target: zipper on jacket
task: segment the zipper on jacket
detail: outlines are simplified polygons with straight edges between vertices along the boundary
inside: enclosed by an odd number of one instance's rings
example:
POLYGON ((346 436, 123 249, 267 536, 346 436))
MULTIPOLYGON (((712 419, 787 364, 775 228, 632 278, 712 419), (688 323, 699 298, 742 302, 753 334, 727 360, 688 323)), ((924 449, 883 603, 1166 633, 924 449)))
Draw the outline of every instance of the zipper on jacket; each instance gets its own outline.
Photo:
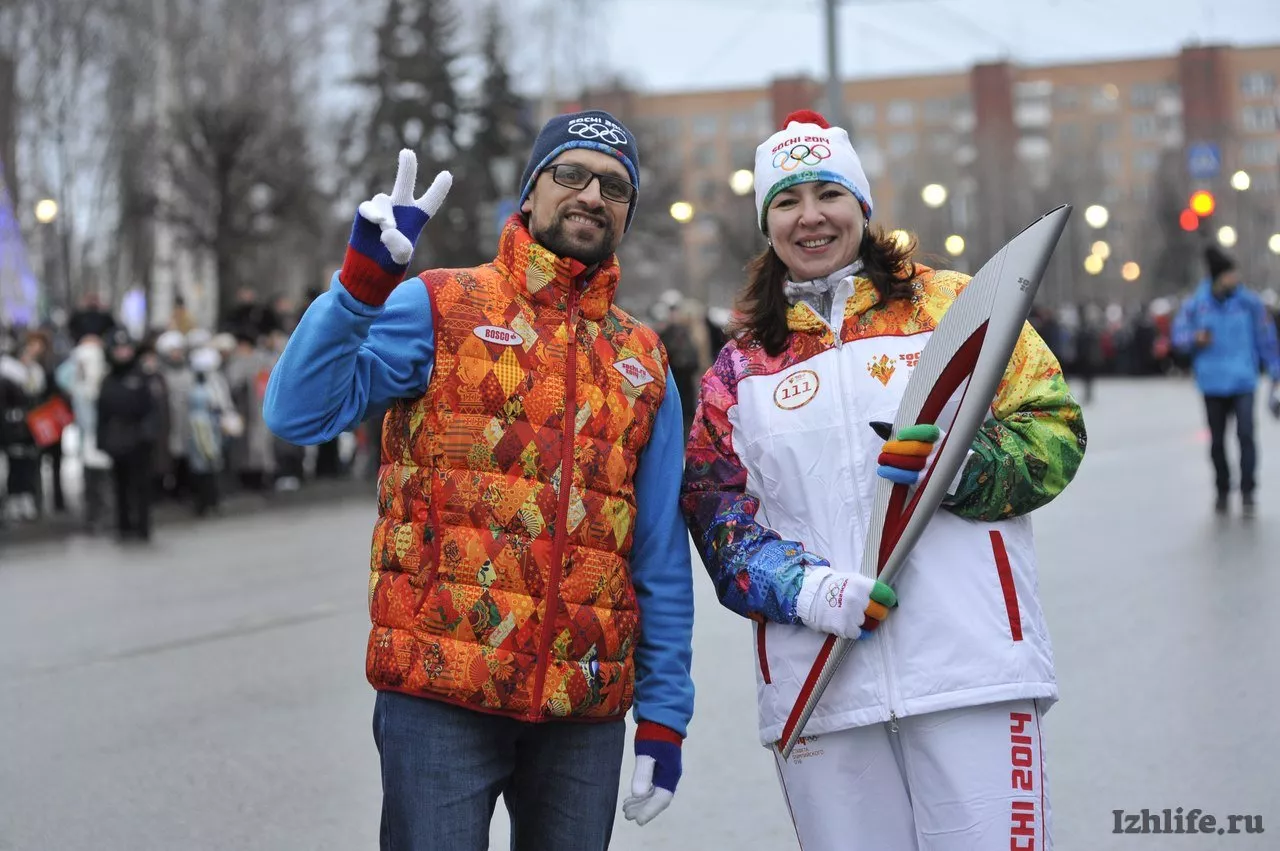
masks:
POLYGON ((558 609, 559 586, 562 576, 567 539, 568 512, 573 476, 573 461, 577 410, 576 405, 577 327, 578 290, 582 282, 576 279, 571 284, 568 303, 568 350, 566 361, 564 428, 557 512, 557 523, 548 580, 544 592, 544 618, 531 699, 530 716, 536 720, 542 717, 543 695, 546 673, 550 663, 551 643, 554 636, 554 625, 558 609))
POLYGON ((895 734, 899 732, 897 721, 898 719, 897 713, 891 710, 890 712, 889 727, 890 732, 895 734))

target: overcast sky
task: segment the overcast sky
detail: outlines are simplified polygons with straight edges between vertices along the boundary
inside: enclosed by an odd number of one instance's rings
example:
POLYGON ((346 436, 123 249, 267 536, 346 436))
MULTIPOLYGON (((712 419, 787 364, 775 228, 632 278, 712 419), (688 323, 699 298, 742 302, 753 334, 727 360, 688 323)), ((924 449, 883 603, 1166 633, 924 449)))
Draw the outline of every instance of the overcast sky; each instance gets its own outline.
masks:
MULTIPOLYGON (((841 73, 848 79, 967 68, 975 62, 1007 57, 1022 64, 1043 64, 1171 53, 1190 41, 1280 45, 1280 0, 845 0, 839 11, 841 73)), ((818 0, 505 0, 525 23, 520 29, 518 64, 534 79, 545 74, 546 33, 537 27, 547 3, 557 4, 563 32, 579 32, 591 50, 558 49, 557 85, 567 86, 577 74, 592 75, 613 66, 646 91, 753 86, 796 72, 822 77, 826 72, 822 5, 818 0), (574 22, 569 20, 576 6, 585 12, 574 22)))

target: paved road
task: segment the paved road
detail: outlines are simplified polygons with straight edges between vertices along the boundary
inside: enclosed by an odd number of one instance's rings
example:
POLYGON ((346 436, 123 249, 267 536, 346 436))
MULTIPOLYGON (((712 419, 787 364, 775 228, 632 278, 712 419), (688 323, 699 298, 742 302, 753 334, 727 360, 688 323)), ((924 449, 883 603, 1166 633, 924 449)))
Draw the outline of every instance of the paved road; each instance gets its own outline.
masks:
MULTIPOLYGON (((0 849, 32 851, 175 849, 356 849, 376 847, 379 794, 376 758, 369 731, 372 694, 363 680, 367 546, 372 507, 346 502, 165 529, 150 549, 84 539, 0 552, 0 849)), ((1280 689, 1280 423, 1261 421, 1264 486, 1260 516, 1253 522, 1212 516, 1209 472, 1198 398, 1186 382, 1104 382, 1087 414, 1091 443, 1085 467, 1071 490, 1037 517, 1042 592, 1055 642, 1063 701, 1047 716, 1046 744, 1057 846, 1064 849, 1269 849, 1280 847, 1280 733, 1271 718, 1280 689), (1145 837, 1111 834, 1114 809, 1198 808, 1216 815, 1262 815, 1266 835, 1145 837)), ((619 818, 613 848, 625 851, 703 848, 742 851, 796 847, 767 752, 755 744, 751 650, 747 625, 720 608, 699 575, 695 667, 700 703, 685 753, 686 775, 672 809, 643 830, 619 818)), ((492 847, 505 848, 506 824, 499 807, 492 847)))

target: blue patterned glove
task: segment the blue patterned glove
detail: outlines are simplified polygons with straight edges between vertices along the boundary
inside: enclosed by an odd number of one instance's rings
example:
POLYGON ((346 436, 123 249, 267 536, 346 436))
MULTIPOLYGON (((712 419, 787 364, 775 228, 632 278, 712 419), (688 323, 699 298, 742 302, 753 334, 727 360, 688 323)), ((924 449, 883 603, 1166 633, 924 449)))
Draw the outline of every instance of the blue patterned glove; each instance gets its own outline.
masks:
POLYGON ((383 305, 393 289, 402 281, 418 238, 427 221, 441 206, 452 184, 452 176, 447 170, 438 174, 426 192, 418 200, 413 198, 417 168, 416 155, 404 148, 399 155, 397 174, 391 196, 381 193, 359 205, 339 279, 351 295, 363 303, 374 306, 383 305))

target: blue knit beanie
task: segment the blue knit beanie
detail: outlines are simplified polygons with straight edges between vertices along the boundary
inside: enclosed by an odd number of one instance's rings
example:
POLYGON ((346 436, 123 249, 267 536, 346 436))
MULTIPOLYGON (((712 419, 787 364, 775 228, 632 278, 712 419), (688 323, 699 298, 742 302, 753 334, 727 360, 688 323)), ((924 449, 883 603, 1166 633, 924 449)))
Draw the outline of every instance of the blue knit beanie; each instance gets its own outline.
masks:
MULTIPOLYGON (((540 172, 566 150, 577 148, 600 151, 615 157, 624 165, 634 186, 639 190, 638 153, 633 134, 618 120, 604 110, 588 110, 555 116, 545 124, 534 143, 530 159, 521 178, 520 208, 528 197, 540 172)), ((635 212, 638 192, 630 204, 625 227, 629 227, 635 212)))

